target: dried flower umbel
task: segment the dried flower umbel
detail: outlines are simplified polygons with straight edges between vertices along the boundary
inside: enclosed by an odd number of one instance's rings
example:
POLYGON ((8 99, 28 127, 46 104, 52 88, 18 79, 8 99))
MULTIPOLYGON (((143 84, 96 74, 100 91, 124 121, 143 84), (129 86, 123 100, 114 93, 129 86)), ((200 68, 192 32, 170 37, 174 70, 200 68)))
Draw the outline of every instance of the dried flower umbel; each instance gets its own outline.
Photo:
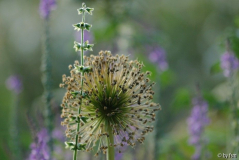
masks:
POLYGON ((66 87, 67 91, 64 97, 62 105, 63 109, 62 116, 65 118, 61 125, 67 125, 66 136, 72 140, 74 140, 76 134, 79 135, 78 143, 84 143, 86 151, 90 151, 95 146, 97 146, 97 151, 96 156, 101 151, 105 154, 108 147, 109 147, 107 141, 110 141, 110 146, 114 146, 120 151, 120 147, 127 145, 134 146, 136 141, 142 144, 145 139, 145 135, 153 130, 153 126, 148 125, 155 120, 155 111, 160 109, 159 104, 151 102, 153 98, 154 93, 152 90, 153 83, 147 78, 150 72, 143 73, 141 70, 143 64, 137 61, 129 61, 127 56, 112 56, 110 52, 106 51, 107 52, 100 52, 98 56, 85 57, 85 66, 91 66, 92 72, 84 72, 84 77, 83 96, 80 95, 81 88, 80 84, 82 75, 78 74, 81 69, 85 69, 80 66, 78 61, 75 62, 74 69, 70 64, 71 76, 67 77, 63 74, 63 82, 60 87, 66 87), (78 134, 75 130, 78 120, 82 124, 78 134), (78 112, 78 107, 81 102, 83 102, 80 115, 78 112))

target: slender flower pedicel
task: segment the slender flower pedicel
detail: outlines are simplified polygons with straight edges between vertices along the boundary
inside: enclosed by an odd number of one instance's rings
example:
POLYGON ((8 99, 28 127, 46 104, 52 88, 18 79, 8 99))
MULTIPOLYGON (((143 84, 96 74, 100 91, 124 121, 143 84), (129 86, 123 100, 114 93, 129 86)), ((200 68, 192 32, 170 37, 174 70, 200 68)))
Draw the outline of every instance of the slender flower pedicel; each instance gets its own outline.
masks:
POLYGON ((146 134, 153 131, 153 126, 148 125, 155 120, 155 112, 160 110, 160 105, 152 102, 154 93, 152 90, 154 83, 150 82, 149 78, 150 72, 145 73, 141 71, 143 64, 137 61, 129 61, 128 56, 120 55, 113 56, 109 51, 101 51, 98 56, 84 56, 84 50, 92 50, 93 45, 84 40, 83 29, 88 30, 92 26, 84 22, 84 12, 85 13, 92 13, 93 9, 88 7, 87 8, 83 2, 83 6, 78 11, 82 15, 82 22, 74 25, 75 29, 82 31, 82 36, 81 43, 75 42, 74 48, 78 51, 81 51, 81 65, 79 61, 75 61, 74 66, 70 65, 69 67, 71 75, 69 76, 63 75, 62 79, 63 83, 59 85, 68 89, 62 101, 62 118, 65 118, 61 125, 67 126, 66 135, 70 141, 65 145, 74 151, 74 160, 76 159, 77 150, 95 151, 97 157, 101 151, 102 152, 107 155, 108 160, 115 160, 115 149, 117 149, 120 154, 121 152, 121 148, 127 145, 134 147, 137 143, 143 143, 145 139, 146 134))

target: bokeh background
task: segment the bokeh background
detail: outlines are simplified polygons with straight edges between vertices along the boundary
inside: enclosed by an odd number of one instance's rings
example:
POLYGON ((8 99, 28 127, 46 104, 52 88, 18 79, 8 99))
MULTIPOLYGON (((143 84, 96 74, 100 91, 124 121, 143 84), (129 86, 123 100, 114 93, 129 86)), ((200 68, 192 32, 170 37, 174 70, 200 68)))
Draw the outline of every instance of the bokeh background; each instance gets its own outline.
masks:
MULTIPOLYGON (((90 35, 91 42, 95 44, 93 52, 86 52, 86 54, 97 54, 101 50, 109 50, 114 54, 122 54, 129 55, 131 60, 137 58, 145 64, 144 70, 150 70, 152 74, 151 79, 157 83, 155 90, 155 100, 161 104, 163 110, 159 113, 156 127, 157 133, 157 141, 155 141, 155 132, 149 135, 145 144, 133 149, 128 149, 123 155, 124 160, 136 158, 136 160, 153 159, 155 143, 160 147, 158 151, 160 159, 190 159, 196 149, 188 143, 189 136, 187 123, 192 107, 191 99, 196 95, 195 84, 199 83, 203 97, 208 102, 210 123, 205 130, 204 136, 208 138, 207 148, 210 153, 209 159, 217 159, 217 153, 226 153, 230 128, 228 96, 231 92, 227 86, 227 80, 217 66, 221 55, 226 51, 225 41, 228 36, 239 36, 237 29, 239 25, 239 0, 233 0, 151 0, 87 0, 86 5, 95 8, 93 16, 87 16, 86 21, 93 25, 90 35), (157 52, 165 52, 167 65, 164 69, 150 57, 150 53, 157 52)), ((11 122, 11 107, 16 103, 16 96, 6 86, 6 81, 9 76, 16 74, 20 76, 23 84, 23 90, 19 95, 17 119, 22 156, 25 160, 30 152, 30 145, 34 139, 34 126, 38 131, 43 124, 41 115, 43 108, 41 97, 43 93, 43 87, 41 83, 41 75, 40 66, 43 47, 42 47, 44 27, 42 19, 39 15, 39 0, 0 0, 0 125, 0 160, 11 159, 11 150, 9 146, 11 122)), ((62 74, 69 74, 68 65, 80 58, 73 48, 73 41, 80 37, 73 29, 72 24, 80 22, 81 18, 76 11, 81 6, 82 0, 57 0, 57 7, 50 15, 50 51, 52 59, 52 77, 54 98, 53 107, 55 117, 59 117, 60 105, 65 89, 58 89, 62 74)), ((55 145, 64 147, 64 143, 55 143, 55 145)), ((56 120, 56 126, 60 127, 60 121, 56 120)), ((82 152, 82 156, 89 156, 82 152)), ((64 129, 60 134, 64 135, 64 129)), ((57 159, 61 159, 60 155, 57 159)))

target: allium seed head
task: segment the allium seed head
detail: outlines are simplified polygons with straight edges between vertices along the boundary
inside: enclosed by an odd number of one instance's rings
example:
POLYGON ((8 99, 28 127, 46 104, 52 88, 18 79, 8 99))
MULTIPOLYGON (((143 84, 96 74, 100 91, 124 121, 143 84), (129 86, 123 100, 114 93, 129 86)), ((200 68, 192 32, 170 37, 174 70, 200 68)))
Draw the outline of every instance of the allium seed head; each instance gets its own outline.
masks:
POLYGON ((92 150, 93 147, 96 147, 96 157, 101 150, 104 154, 108 148, 107 144, 110 144, 120 150, 120 148, 126 145, 134 146, 136 142, 143 143, 145 139, 146 134, 153 131, 153 126, 148 125, 155 120, 155 113, 153 112, 160 110, 160 105, 152 102, 153 94, 152 87, 153 83, 148 78, 149 72, 145 73, 141 71, 143 64, 137 61, 129 61, 127 57, 123 55, 121 56, 118 55, 114 56, 108 51, 101 51, 98 56, 86 56, 85 59, 84 66, 91 66, 91 71, 89 72, 85 71, 83 79, 83 92, 81 95, 81 74, 78 73, 80 67, 78 61, 73 65, 76 67, 71 69, 71 76, 67 77, 63 76, 63 82, 61 86, 66 86, 67 91, 64 97, 62 106, 63 108, 62 117, 65 118, 62 124, 67 126, 66 134, 70 139, 74 139, 77 133, 79 136, 79 143, 86 143, 86 151, 92 150), (110 139, 108 134, 114 134, 114 142, 107 143, 110 139), (76 130, 79 120, 81 126, 78 134, 76 130), (80 118, 79 117, 78 108, 81 107, 80 118), (112 129, 112 133, 107 132, 112 129), (80 105, 82 100, 82 105, 80 105))

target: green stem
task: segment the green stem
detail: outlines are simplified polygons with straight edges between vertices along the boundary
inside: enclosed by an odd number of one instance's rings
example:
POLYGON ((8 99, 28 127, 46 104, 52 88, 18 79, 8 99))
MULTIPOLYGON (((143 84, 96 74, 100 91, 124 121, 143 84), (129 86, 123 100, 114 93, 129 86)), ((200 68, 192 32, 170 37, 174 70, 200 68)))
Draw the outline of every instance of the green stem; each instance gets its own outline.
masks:
POLYGON ((10 144, 9 144, 11 148, 11 150, 13 154, 13 158, 16 160, 20 160, 22 159, 21 150, 19 139, 19 134, 18 117, 18 109, 19 105, 18 107, 19 101, 19 95, 20 94, 16 93, 14 95, 15 100, 11 110, 11 114, 10 118, 11 117, 10 121, 11 125, 10 126, 10 131, 9 129, 11 139, 10 140, 10 144))
POLYGON ((108 126, 108 135, 109 133, 108 141, 108 145, 107 156, 107 160, 114 160, 114 156, 115 152, 114 147, 114 135, 113 134, 112 127, 108 126), (111 144, 113 145, 110 145, 111 144))
POLYGON ((234 84, 234 79, 236 79, 236 74, 234 73, 229 79, 229 81, 232 93, 231 96, 231 101, 230 99, 231 107, 231 112, 233 124, 233 141, 234 143, 236 139, 236 144, 232 143, 233 144, 232 149, 232 153, 238 153, 238 141, 236 137, 238 136, 239 131, 238 116, 237 101, 236 94, 237 88, 234 84))
MULTIPOLYGON (((50 153, 52 153, 53 149, 53 141, 52 137, 53 123, 52 125, 53 120, 53 116, 51 108, 51 101, 52 97, 51 86, 52 86, 51 79, 51 59, 49 51, 49 20, 47 19, 45 19, 45 37, 44 46, 44 50, 42 58, 42 81, 44 89, 44 94, 43 96, 46 109, 45 110, 45 122, 49 137, 49 141, 48 144, 50 149, 50 153)), ((52 155, 53 154, 50 154, 50 160, 52 155)))
MULTIPOLYGON (((80 129, 80 122, 78 122, 76 132, 77 133, 75 139, 75 149, 73 155, 74 153, 73 160, 77 160, 77 149, 78 137, 78 133, 80 129)), ((84 50, 82 46, 81 51, 81 66, 85 65, 84 64, 84 50)), ((81 95, 83 95, 83 78, 84 74, 85 73, 81 72, 81 95)), ((82 28, 81 33, 81 43, 83 46, 84 42, 84 31, 82 28)), ((79 115, 81 111, 82 100, 81 98, 80 107, 79 106, 78 110, 79 115)), ((82 17, 82 22, 86 21, 85 20, 85 15, 83 12, 82 17)))

